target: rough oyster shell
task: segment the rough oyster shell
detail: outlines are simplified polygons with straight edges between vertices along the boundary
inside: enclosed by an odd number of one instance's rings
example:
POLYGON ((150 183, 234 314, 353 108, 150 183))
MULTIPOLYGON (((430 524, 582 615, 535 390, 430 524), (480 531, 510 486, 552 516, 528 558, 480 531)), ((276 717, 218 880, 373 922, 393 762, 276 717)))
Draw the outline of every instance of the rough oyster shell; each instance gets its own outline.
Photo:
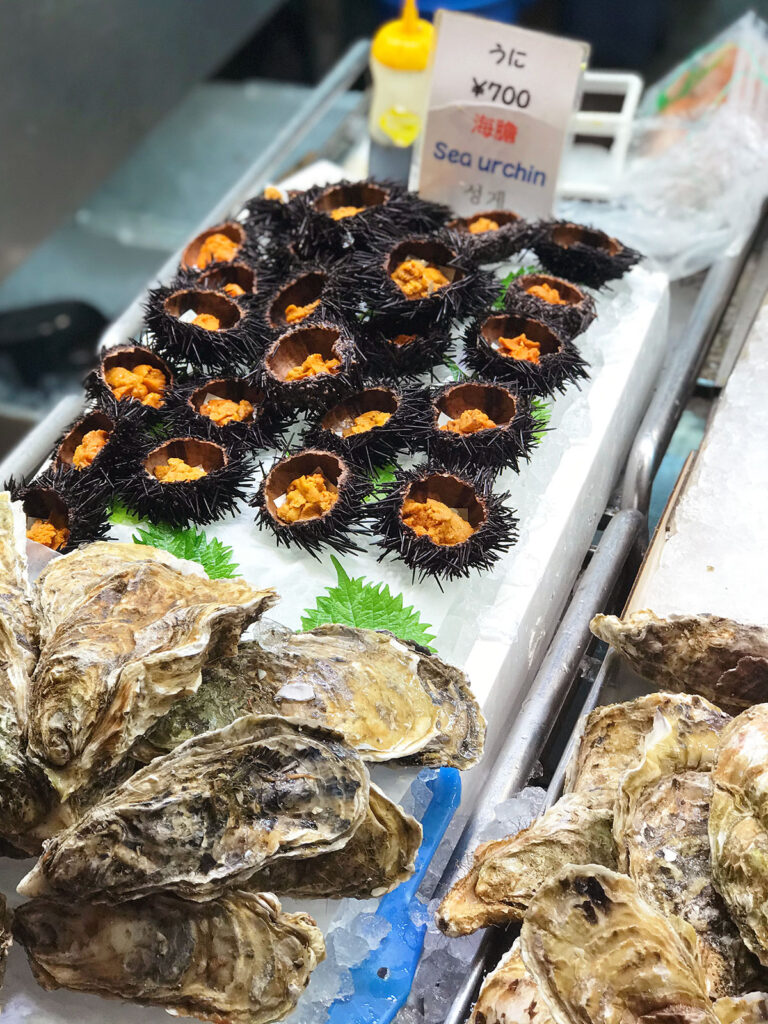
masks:
POLYGON ((752 992, 734 997, 726 997, 715 1000, 714 1009, 720 1024, 765 1024, 768 1020, 768 992, 752 992))
POLYGON ((26 950, 35 979, 46 989, 65 988, 165 1007, 171 1014, 234 1024, 263 1024, 283 1018, 294 1008, 314 968, 326 956, 322 935, 309 915, 283 913, 279 901, 270 894, 250 894, 236 891, 206 903, 195 904, 164 894, 114 907, 35 900, 22 906, 15 915, 14 935, 26 950))
POLYGON ((99 582, 138 562, 160 562, 184 574, 208 578, 200 564, 175 557, 166 551, 151 546, 132 543, 99 541, 84 546, 66 555, 53 559, 40 574, 34 583, 34 602, 39 623, 41 644, 49 639, 58 627, 82 602, 99 582))
POLYGON ((139 771, 72 826, 49 841, 35 868, 22 881, 18 890, 29 897, 56 892, 70 899, 118 902, 166 889, 193 900, 208 900, 227 887, 242 885, 259 869, 281 857, 310 857, 342 848, 365 818, 369 804, 369 776, 364 762, 333 733, 295 725, 282 718, 253 715, 241 718, 231 725, 192 739, 139 771))
POLYGON ((613 812, 592 794, 565 795, 528 827, 513 836, 480 845, 476 850, 471 870, 451 888, 439 907, 436 920, 439 927, 450 936, 466 935, 482 927, 520 921, 538 888, 567 863, 601 863, 611 867, 616 866, 612 829, 613 812))
POLYGON ((712 615, 658 617, 650 610, 635 612, 623 620, 614 616, 597 615, 589 625, 593 633, 616 649, 640 675, 671 691, 687 691, 704 695, 729 713, 736 714, 754 704, 768 700, 768 631, 765 627, 741 624, 732 620, 712 615))
POLYGON ((690 923, 697 935, 699 958, 706 972, 708 993, 712 999, 743 991, 755 978, 757 963, 744 945, 720 895, 713 886, 707 823, 713 787, 711 774, 720 735, 730 717, 713 709, 712 720, 687 729, 673 726, 660 710, 647 741, 643 760, 623 777, 616 804, 614 830, 620 870, 627 872, 637 885, 639 894, 667 917, 677 916, 690 923))
POLYGON ((338 730, 366 761, 396 760, 412 764, 469 768, 480 760, 486 726, 464 673, 437 658, 382 632, 331 624, 298 634, 272 623, 260 624, 253 641, 242 645, 235 656, 205 670, 199 691, 178 703, 136 747, 136 755, 148 760, 199 732, 218 727, 251 710, 338 730))
POLYGON ((33 671, 38 656, 38 626, 32 605, 27 572, 26 541, 26 520, 20 503, 13 503, 9 492, 4 491, 0 493, 0 618, 5 619, 19 649, 27 675, 33 671))
POLYGON ((552 1018, 539 992, 535 982, 523 963, 519 940, 516 940, 512 947, 501 959, 495 969, 485 977, 468 1024, 552 1024, 552 1018))
POLYGON ((583 718, 580 724, 581 737, 579 746, 567 768, 564 791, 588 792, 594 790, 602 790, 608 805, 613 806, 619 782, 624 772, 635 766, 642 757, 646 737, 651 731, 657 710, 661 710, 673 728, 679 731, 693 729, 700 722, 709 722, 721 715, 720 709, 696 694, 652 693, 627 702, 599 707, 583 718))
POLYGON ((254 590, 243 580, 210 580, 182 573, 158 560, 131 563, 82 592, 80 579, 75 577, 71 601, 64 584, 57 588, 57 601, 71 609, 44 645, 32 681, 29 704, 29 753, 41 762, 62 799, 85 784, 94 772, 103 772, 116 765, 138 736, 142 735, 179 698, 195 691, 200 684, 202 667, 208 660, 234 653, 242 630, 277 599, 273 590, 254 590))
POLYGON ((747 710, 732 721, 724 730, 712 778, 714 788, 709 815, 709 835, 714 883, 724 899, 745 943, 764 966, 768 966, 768 798, 768 704, 761 704, 747 710))
POLYGON ((695 954, 695 934, 685 922, 670 922, 641 898, 632 880, 599 865, 570 866, 539 890, 529 908, 520 933, 523 959, 557 1024, 572 1024, 576 1021, 592 1024, 638 1021, 678 1024, 718 1024, 705 988, 705 976, 695 954))
POLYGON ((292 897, 359 898, 381 897, 412 875, 423 834, 419 822, 386 797, 379 788, 371 783, 368 813, 343 849, 302 860, 284 858, 275 862, 250 878, 248 889, 265 890, 292 897))

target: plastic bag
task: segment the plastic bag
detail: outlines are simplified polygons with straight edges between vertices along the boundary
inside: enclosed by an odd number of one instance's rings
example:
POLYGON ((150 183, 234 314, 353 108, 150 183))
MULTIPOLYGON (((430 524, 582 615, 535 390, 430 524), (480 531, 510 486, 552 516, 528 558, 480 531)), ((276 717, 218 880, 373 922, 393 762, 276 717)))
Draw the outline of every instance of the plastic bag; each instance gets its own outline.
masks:
POLYGON ((630 157, 613 199, 601 204, 587 204, 576 199, 558 203, 558 214, 572 220, 593 223, 657 260, 673 280, 706 268, 734 242, 750 230, 768 188, 768 25, 750 12, 646 92, 634 123, 630 157))

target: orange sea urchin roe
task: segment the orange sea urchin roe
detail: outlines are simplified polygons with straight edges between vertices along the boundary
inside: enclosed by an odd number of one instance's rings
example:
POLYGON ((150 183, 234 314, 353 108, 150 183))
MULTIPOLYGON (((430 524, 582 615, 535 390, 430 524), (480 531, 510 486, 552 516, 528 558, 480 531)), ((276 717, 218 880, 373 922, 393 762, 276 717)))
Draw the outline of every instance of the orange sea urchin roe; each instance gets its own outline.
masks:
POLYGON ((232 282, 224 285, 223 290, 228 296, 235 298, 245 294, 245 289, 236 283, 232 282))
POLYGON ((427 536, 437 545, 452 546, 463 542, 475 532, 472 526, 455 511, 436 499, 428 498, 424 503, 408 499, 404 502, 402 510, 403 522, 419 536, 427 536))
POLYGON ((135 398, 145 405, 158 409, 163 403, 163 394, 166 384, 166 378, 162 371, 155 367, 145 364, 139 364, 131 370, 125 367, 117 366, 106 371, 105 380, 118 401, 127 398, 135 398))
POLYGON ((362 211, 366 207, 345 206, 341 206, 330 211, 330 215, 335 221, 354 216, 362 211))
POLYGON ((498 340, 502 355, 506 357, 529 361, 535 363, 540 361, 540 344, 530 339, 523 333, 513 338, 508 338, 500 337, 498 340))
POLYGON ((222 233, 217 232, 210 235, 205 239, 200 248, 196 263, 200 269, 204 269, 212 262, 230 262, 240 248, 238 243, 232 240, 222 233))
POLYGON ((490 218, 484 217, 479 217, 468 225, 468 231, 474 234, 485 233, 485 232, 498 230, 500 225, 497 222, 490 218))
POLYGON ((383 425, 390 419, 391 414, 386 412, 375 410, 371 410, 357 416, 349 427, 345 428, 342 432, 342 437, 348 437, 353 435, 367 432, 372 429, 383 425))
POLYGON ((393 281, 408 298, 423 298, 444 287, 450 283, 447 277, 436 267, 430 265, 423 259, 409 259, 400 263, 390 276, 393 281))
POLYGON ((107 443, 109 436, 107 431, 103 429, 98 429, 86 432, 73 453, 72 465, 79 470, 84 469, 91 465, 98 454, 107 443))
POLYGON ((466 409, 456 418, 451 420, 440 427, 441 430, 454 432, 459 434, 466 435, 472 434, 481 430, 493 428, 497 426, 495 422, 487 416, 485 412, 479 409, 466 409))
POLYGON ((398 347, 402 347, 412 343, 416 339, 417 335, 415 334, 408 335, 404 334, 400 334, 390 340, 392 344, 398 347))
POLYGON ((201 414, 207 417, 220 426, 225 426, 235 422, 243 421, 252 415, 254 410, 253 404, 246 400, 242 400, 238 403, 232 400, 223 398, 210 398, 200 408, 201 414))
POLYGON ((526 289, 527 294, 531 295, 551 304, 561 305, 566 304, 565 300, 561 298, 559 291, 545 282, 539 284, 533 285, 526 289))
POLYGON ((265 199, 283 202, 283 195, 279 189, 274 186, 269 185, 264 188, 262 195, 265 199))
POLYGON ((197 315, 192 322, 195 325, 201 327, 206 330, 213 331, 217 331, 220 327, 220 323, 219 319, 211 314, 202 313, 197 315))
POLYGON ((292 523, 319 518, 333 506, 338 499, 338 490, 319 472, 309 475, 304 475, 293 480, 289 485, 285 494, 285 500, 277 510, 278 517, 288 523, 292 523))
POLYGON ((319 298, 303 306, 299 306, 294 304, 290 304, 285 308, 284 317, 287 323, 291 324, 303 320, 313 312, 321 303, 319 298))
POLYGON ((285 378, 286 381, 294 381, 301 380, 324 373, 335 374, 341 365, 340 360, 333 358, 325 360, 321 354, 317 353, 311 353, 300 366, 297 366, 288 371, 285 378))
POLYGON ((26 532, 26 536, 31 540, 35 541, 55 551, 65 546, 69 538, 70 532, 66 527, 57 527, 48 520, 38 519, 34 521, 26 532))
POLYGON ((155 476, 160 482, 166 483, 193 481, 208 475, 202 466, 190 466, 182 459, 174 457, 169 457, 167 464, 156 465, 153 470, 155 476))

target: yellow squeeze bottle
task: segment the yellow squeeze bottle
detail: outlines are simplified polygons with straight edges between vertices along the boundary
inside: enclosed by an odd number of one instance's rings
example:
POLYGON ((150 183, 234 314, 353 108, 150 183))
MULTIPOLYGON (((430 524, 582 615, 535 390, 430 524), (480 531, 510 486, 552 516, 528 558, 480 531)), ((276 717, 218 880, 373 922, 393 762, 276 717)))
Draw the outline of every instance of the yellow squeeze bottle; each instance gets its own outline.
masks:
POLYGON ((419 16, 415 0, 404 0, 400 18, 384 23, 373 38, 370 62, 373 87, 369 120, 371 143, 369 170, 372 177, 392 179, 407 183, 413 146, 421 131, 425 114, 429 85, 428 67, 433 41, 433 25, 419 16))

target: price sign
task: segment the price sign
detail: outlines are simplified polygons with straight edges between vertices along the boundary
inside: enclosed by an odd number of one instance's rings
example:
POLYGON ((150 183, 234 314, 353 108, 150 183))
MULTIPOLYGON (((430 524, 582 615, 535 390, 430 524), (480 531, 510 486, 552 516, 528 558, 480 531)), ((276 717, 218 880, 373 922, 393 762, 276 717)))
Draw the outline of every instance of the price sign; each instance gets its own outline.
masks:
POLYGON ((568 127, 590 49, 586 44, 464 14, 440 11, 436 17, 437 41, 433 58, 430 102, 422 142, 418 191, 426 198, 446 203, 462 215, 490 209, 510 209, 528 217, 551 214, 558 171, 568 127))

